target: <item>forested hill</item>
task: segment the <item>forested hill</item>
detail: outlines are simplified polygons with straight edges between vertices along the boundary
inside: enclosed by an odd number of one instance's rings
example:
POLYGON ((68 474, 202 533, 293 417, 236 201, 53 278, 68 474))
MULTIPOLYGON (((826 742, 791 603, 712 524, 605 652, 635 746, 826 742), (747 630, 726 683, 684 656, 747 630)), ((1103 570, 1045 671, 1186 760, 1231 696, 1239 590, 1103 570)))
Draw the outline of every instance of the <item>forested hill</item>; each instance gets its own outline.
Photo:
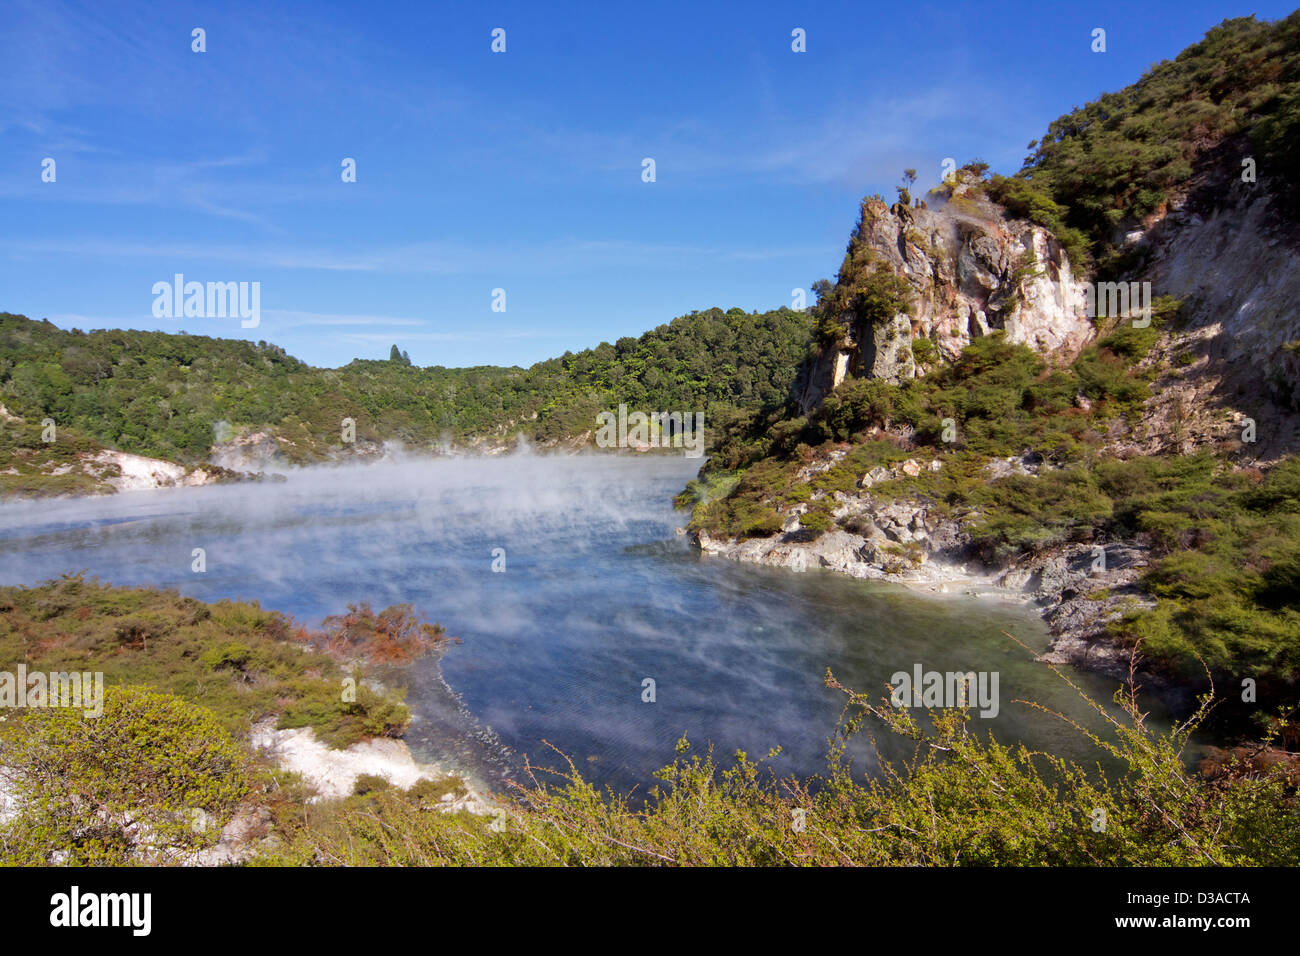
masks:
MULTIPOLYGON (((1272 22, 1246 17, 1226 20, 1173 59, 1157 63, 1135 83, 1073 110, 1051 122, 1042 138, 1031 143, 1022 169, 1012 177, 993 176, 990 192, 1014 215, 1023 216, 1051 229, 1070 247, 1085 247, 1101 270, 1142 268, 1143 262, 1126 240, 1133 230, 1150 229, 1199 186, 1225 201, 1228 184, 1236 181, 1272 195, 1280 213, 1294 214, 1300 189, 1294 173, 1300 148, 1300 13, 1272 22)), ((1071 253, 1078 266, 1088 258, 1071 253)))
POLYGON ((705 411, 710 421, 727 419, 740 409, 784 403, 811 341, 809 316, 786 308, 763 313, 713 309, 683 316, 644 334, 544 361, 530 367, 421 368, 410 366, 400 355, 389 361, 356 360, 340 369, 314 369, 274 345, 193 335, 121 330, 79 331, 0 312, 0 403, 30 423, 47 418, 121 451, 184 462, 205 461, 214 444, 256 431, 272 435, 287 462, 319 461, 340 449, 340 421, 353 418, 360 444, 397 440, 419 450, 442 442, 513 437, 517 431, 540 442, 580 435, 594 428, 596 413, 622 403, 648 411, 705 411))

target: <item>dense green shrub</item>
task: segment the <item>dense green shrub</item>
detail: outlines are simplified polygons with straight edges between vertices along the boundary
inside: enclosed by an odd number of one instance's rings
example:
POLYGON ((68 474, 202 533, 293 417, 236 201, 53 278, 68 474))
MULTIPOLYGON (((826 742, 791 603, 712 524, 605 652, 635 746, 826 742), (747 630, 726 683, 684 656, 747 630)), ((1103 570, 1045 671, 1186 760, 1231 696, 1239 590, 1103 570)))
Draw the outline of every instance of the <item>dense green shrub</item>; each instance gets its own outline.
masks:
POLYGON ((221 829, 248 790, 246 749, 236 742, 209 711, 179 698, 138 688, 107 687, 100 716, 86 716, 82 710, 62 707, 28 710, 4 733, 2 761, 17 802, 17 816, 0 828, 3 862, 30 865, 52 862, 56 853, 65 855, 58 861, 73 865, 119 865, 176 861, 216 842, 221 829))
POLYGON ((157 690, 179 695, 207 709, 231 733, 244 736, 252 723, 273 717, 282 726, 310 726, 328 744, 341 747, 373 735, 394 736, 403 730, 410 718, 398 691, 376 692, 365 684, 361 668, 375 662, 407 659, 415 647, 432 648, 442 632, 400 606, 366 617, 354 611, 316 633, 298 627, 286 617, 249 602, 218 601, 208 605, 172 592, 111 587, 73 575, 33 588, 0 588, 0 670, 12 670, 20 663, 49 672, 83 670, 85 660, 95 660, 108 685, 146 684, 157 690), (346 671, 335 658, 309 646, 338 649, 340 657, 352 662, 346 671), (355 700, 344 700, 345 678, 355 687, 355 700), (387 646, 394 640, 405 650, 395 657, 387 646))

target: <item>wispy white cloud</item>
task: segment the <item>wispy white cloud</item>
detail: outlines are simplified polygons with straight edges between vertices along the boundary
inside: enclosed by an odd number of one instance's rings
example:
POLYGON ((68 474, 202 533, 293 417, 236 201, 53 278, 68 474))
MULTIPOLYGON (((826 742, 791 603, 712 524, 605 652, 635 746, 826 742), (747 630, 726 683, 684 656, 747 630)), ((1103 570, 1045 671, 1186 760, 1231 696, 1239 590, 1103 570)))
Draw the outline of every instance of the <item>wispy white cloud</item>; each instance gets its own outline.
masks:
MULTIPOLYGON (((551 339, 560 337, 556 332, 491 330, 476 332, 420 332, 416 333, 402 332, 398 334, 402 342, 415 341, 441 342, 446 341, 487 341, 507 339, 513 340, 536 339, 551 339)), ((394 337, 386 334, 370 333, 347 333, 340 336, 342 340, 361 344, 384 343, 393 341, 394 337)))
MULTIPOLYGON (((977 88, 973 81, 954 82, 952 69, 921 84, 913 84, 906 95, 853 92, 814 106, 804 103, 779 103, 771 88, 760 86, 753 121, 721 130, 701 116, 684 115, 664 128, 637 128, 631 121, 622 128, 578 129, 542 128, 524 116, 509 125, 514 135, 576 167, 610 172, 637 169, 643 156, 655 158, 660 176, 704 185, 722 178, 754 178, 784 185, 832 184, 858 187, 865 182, 896 179, 906 159, 916 159, 917 144, 934 141, 939 133, 970 119, 973 104, 981 104, 992 120, 1015 110, 998 108, 999 94, 992 89, 977 88)), ((934 182, 939 180, 942 157, 934 158, 934 182)))
POLYGON ((711 263, 785 260, 824 253, 822 247, 781 245, 740 248, 726 248, 625 240, 563 238, 535 243, 479 244, 441 240, 396 245, 364 253, 292 248, 276 245, 196 244, 88 239, 0 239, 0 248, 12 254, 56 255, 103 259, 151 260, 178 271, 216 263, 265 268, 342 272, 438 275, 499 275, 505 270, 511 275, 551 275, 561 272, 586 272, 614 268, 707 268, 711 263))
POLYGON ((263 316, 281 325, 290 327, 305 326, 420 326, 425 324, 425 320, 419 319, 372 315, 319 313, 291 310, 263 310, 263 316))
MULTIPOLYGON (((349 315, 287 310, 266 310, 262 313, 263 325, 257 334, 294 332, 319 327, 338 328, 333 337, 338 341, 361 345, 386 344, 393 342, 475 342, 499 340, 541 340, 558 338, 561 334, 551 331, 510 329, 465 330, 450 332, 428 330, 434 320, 362 314, 349 315), (349 328, 380 329, 385 331, 345 331, 349 328)), ((123 328, 179 330, 183 328, 193 334, 235 334, 233 329, 193 325, 205 323, 203 319, 179 320, 158 320, 148 312, 126 316, 98 316, 66 313, 44 316, 62 328, 98 329, 123 328)))

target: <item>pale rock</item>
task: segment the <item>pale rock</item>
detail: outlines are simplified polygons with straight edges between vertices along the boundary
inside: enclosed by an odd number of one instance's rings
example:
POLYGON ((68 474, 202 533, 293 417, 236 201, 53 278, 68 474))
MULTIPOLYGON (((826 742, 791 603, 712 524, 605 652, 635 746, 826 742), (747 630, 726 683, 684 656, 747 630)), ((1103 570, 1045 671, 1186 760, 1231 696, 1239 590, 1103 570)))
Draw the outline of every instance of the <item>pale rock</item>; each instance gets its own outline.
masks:
POLYGON ((958 211, 952 202, 938 209, 905 208, 873 199, 865 200, 854 244, 865 245, 879 262, 907 280, 914 292, 913 316, 900 315, 871 326, 850 313, 843 316, 847 329, 843 338, 819 352, 802 384, 799 399, 804 412, 813 409, 847 375, 878 378, 897 383, 917 375, 910 344, 918 335, 931 339, 949 361, 957 357, 971 340, 1002 329, 1008 342, 1024 344, 1060 363, 1072 359, 1095 335, 1094 325, 1086 314, 1086 290, 1058 240, 1043 228, 1025 221, 1010 219, 995 205, 967 191, 968 211, 958 211))

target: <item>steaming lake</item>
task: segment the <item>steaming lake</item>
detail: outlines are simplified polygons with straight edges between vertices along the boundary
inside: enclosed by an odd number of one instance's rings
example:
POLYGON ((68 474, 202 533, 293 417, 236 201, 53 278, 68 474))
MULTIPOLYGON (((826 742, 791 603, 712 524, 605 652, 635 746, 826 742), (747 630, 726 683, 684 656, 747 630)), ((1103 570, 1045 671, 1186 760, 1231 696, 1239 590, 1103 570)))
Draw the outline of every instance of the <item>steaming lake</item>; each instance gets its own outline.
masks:
MULTIPOLYGON (((534 763, 555 763, 546 741, 570 755, 589 778, 623 790, 648 786, 684 731, 698 750, 711 741, 720 757, 741 749, 757 757, 780 745, 779 772, 819 773, 844 698, 822 684, 827 667, 845 684, 880 696, 896 670, 998 671, 1001 713, 980 722, 1001 738, 1093 761, 1096 752, 1060 722, 1012 701, 1026 697, 1081 718, 1088 713, 1065 683, 1001 634, 1005 629, 1037 649, 1047 645, 1046 629, 1032 609, 985 598, 934 595, 819 571, 798 574, 702 556, 673 531, 687 519, 670 501, 701 463, 678 457, 516 457, 449 460, 297 470, 284 482, 128 493, 99 499, 14 502, 0 504, 0 582, 29 585, 80 569, 114 584, 166 586, 205 600, 241 596, 313 623, 353 602, 411 603, 464 642, 415 668, 408 702, 417 716, 408 740, 419 757, 445 760, 482 779, 498 780, 527 754, 534 763), (206 549, 206 573, 191 571, 193 548, 206 549), (655 680, 656 702, 642 702, 644 677, 655 680), (505 572, 491 570, 497 548, 504 549, 505 572)), ((1114 682, 1076 673, 1075 680, 1107 701, 1114 682)), ((855 766, 870 771, 873 757, 864 745, 853 749, 855 766)), ((886 756, 906 753, 885 736, 886 756)))

